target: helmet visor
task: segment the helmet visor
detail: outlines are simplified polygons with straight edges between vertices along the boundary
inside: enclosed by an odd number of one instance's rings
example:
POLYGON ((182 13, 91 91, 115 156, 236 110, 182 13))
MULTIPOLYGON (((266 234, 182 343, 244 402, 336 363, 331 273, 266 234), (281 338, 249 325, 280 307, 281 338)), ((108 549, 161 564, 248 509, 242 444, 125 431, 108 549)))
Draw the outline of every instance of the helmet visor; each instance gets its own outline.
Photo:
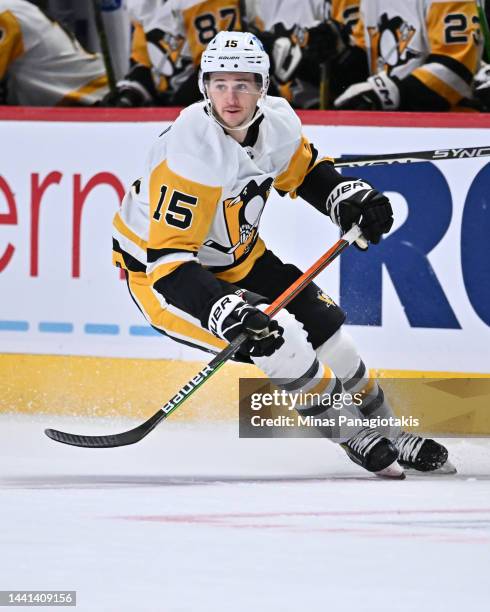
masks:
POLYGON ((232 93, 237 95, 244 94, 260 95, 262 90, 262 79, 261 74, 249 73, 213 72, 204 74, 204 80, 208 93, 214 95, 220 95, 232 93))

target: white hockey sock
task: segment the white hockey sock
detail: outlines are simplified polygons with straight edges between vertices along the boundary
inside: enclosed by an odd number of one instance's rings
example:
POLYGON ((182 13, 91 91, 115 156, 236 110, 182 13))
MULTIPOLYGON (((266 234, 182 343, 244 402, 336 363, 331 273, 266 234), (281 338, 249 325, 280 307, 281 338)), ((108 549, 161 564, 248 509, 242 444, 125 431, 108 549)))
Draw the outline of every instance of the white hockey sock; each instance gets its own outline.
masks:
MULTIPOLYGON (((369 372, 358 353, 353 340, 344 329, 340 328, 333 336, 317 349, 316 353, 321 363, 328 363, 335 373, 341 380, 345 392, 355 396, 357 400, 361 402, 358 406, 359 413, 364 417, 377 420, 390 418, 395 416, 392 409, 376 379, 370 377, 369 372)), ((391 437, 396 437, 400 432, 400 428, 383 426, 374 427, 382 433, 391 437)))
POLYGON ((325 426, 321 424, 322 419, 337 419, 340 415, 350 419, 360 417, 355 406, 344 406, 342 402, 342 383, 331 369, 319 361, 302 325, 288 311, 281 311, 276 319, 284 330, 284 344, 269 357, 261 357, 253 358, 254 363, 280 388, 297 397, 294 407, 301 416, 314 418, 322 435, 338 443, 344 442, 363 428, 362 425, 325 426))

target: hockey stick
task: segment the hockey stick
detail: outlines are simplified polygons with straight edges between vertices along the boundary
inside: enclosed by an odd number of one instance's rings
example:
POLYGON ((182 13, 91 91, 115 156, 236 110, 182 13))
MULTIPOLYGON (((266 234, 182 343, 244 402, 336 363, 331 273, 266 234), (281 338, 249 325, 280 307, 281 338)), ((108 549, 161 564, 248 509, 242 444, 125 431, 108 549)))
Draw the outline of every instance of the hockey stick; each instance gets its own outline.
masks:
POLYGON ((343 158, 336 158, 333 160, 335 167, 356 167, 397 163, 410 163, 428 161, 441 161, 455 159, 461 159, 478 158, 490 156, 490 146, 482 146, 478 147, 474 147, 443 149, 405 153, 379 154, 349 157, 343 158))
MULTIPOLYGON (((46 435, 52 439, 59 442, 80 447, 101 448, 116 447, 133 444, 140 441, 155 428, 157 424, 166 418, 175 410, 228 360, 233 356, 247 336, 245 332, 236 338, 207 365, 175 394, 167 403, 145 422, 133 429, 114 435, 89 436, 72 434, 52 429, 45 429, 46 435)), ((266 308, 265 313, 273 317, 301 292, 318 274, 337 258, 344 249, 361 236, 361 231, 358 226, 354 226, 345 234, 322 256, 270 305, 266 308)))
POLYGON ((326 60, 319 65, 320 76, 319 91, 319 110, 326 110, 329 106, 330 64, 330 60, 326 60))
POLYGON ((117 93, 116 81, 110 50, 103 18, 100 0, 92 0, 95 24, 97 33, 99 40, 102 56, 108 81, 108 85, 111 96, 115 96, 117 93))
POLYGON ((481 29, 483 33, 484 49, 484 58, 488 63, 490 60, 490 34, 488 22, 485 11, 484 0, 477 0, 478 10, 478 14, 480 22, 481 29))

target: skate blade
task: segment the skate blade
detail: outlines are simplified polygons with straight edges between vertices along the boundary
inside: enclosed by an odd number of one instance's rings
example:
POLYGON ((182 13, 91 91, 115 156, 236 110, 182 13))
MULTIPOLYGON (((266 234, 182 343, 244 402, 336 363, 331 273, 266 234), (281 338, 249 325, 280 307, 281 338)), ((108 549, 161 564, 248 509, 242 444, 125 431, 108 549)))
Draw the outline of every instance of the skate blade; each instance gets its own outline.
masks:
POLYGON ((406 477, 403 469, 396 460, 386 468, 377 472, 375 472, 376 476, 383 478, 397 479, 402 480, 406 477))
POLYGON ((406 473, 410 475, 410 476, 415 475, 422 475, 427 476, 436 475, 434 476, 441 475, 452 475, 457 474, 457 470, 455 466, 448 460, 439 468, 435 470, 429 471, 422 471, 416 470, 412 468, 405 468, 406 473))

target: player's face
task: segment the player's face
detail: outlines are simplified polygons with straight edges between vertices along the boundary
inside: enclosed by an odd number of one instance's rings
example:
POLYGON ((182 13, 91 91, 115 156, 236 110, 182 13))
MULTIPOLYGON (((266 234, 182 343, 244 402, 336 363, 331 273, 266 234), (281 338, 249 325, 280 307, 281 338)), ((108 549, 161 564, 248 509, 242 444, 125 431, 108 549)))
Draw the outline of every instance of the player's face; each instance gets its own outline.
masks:
POLYGON ((217 72, 211 74, 209 80, 207 87, 208 92, 214 111, 222 122, 230 127, 236 127, 250 119, 254 112, 258 101, 260 97, 260 88, 256 81, 255 75, 250 73, 217 72))

